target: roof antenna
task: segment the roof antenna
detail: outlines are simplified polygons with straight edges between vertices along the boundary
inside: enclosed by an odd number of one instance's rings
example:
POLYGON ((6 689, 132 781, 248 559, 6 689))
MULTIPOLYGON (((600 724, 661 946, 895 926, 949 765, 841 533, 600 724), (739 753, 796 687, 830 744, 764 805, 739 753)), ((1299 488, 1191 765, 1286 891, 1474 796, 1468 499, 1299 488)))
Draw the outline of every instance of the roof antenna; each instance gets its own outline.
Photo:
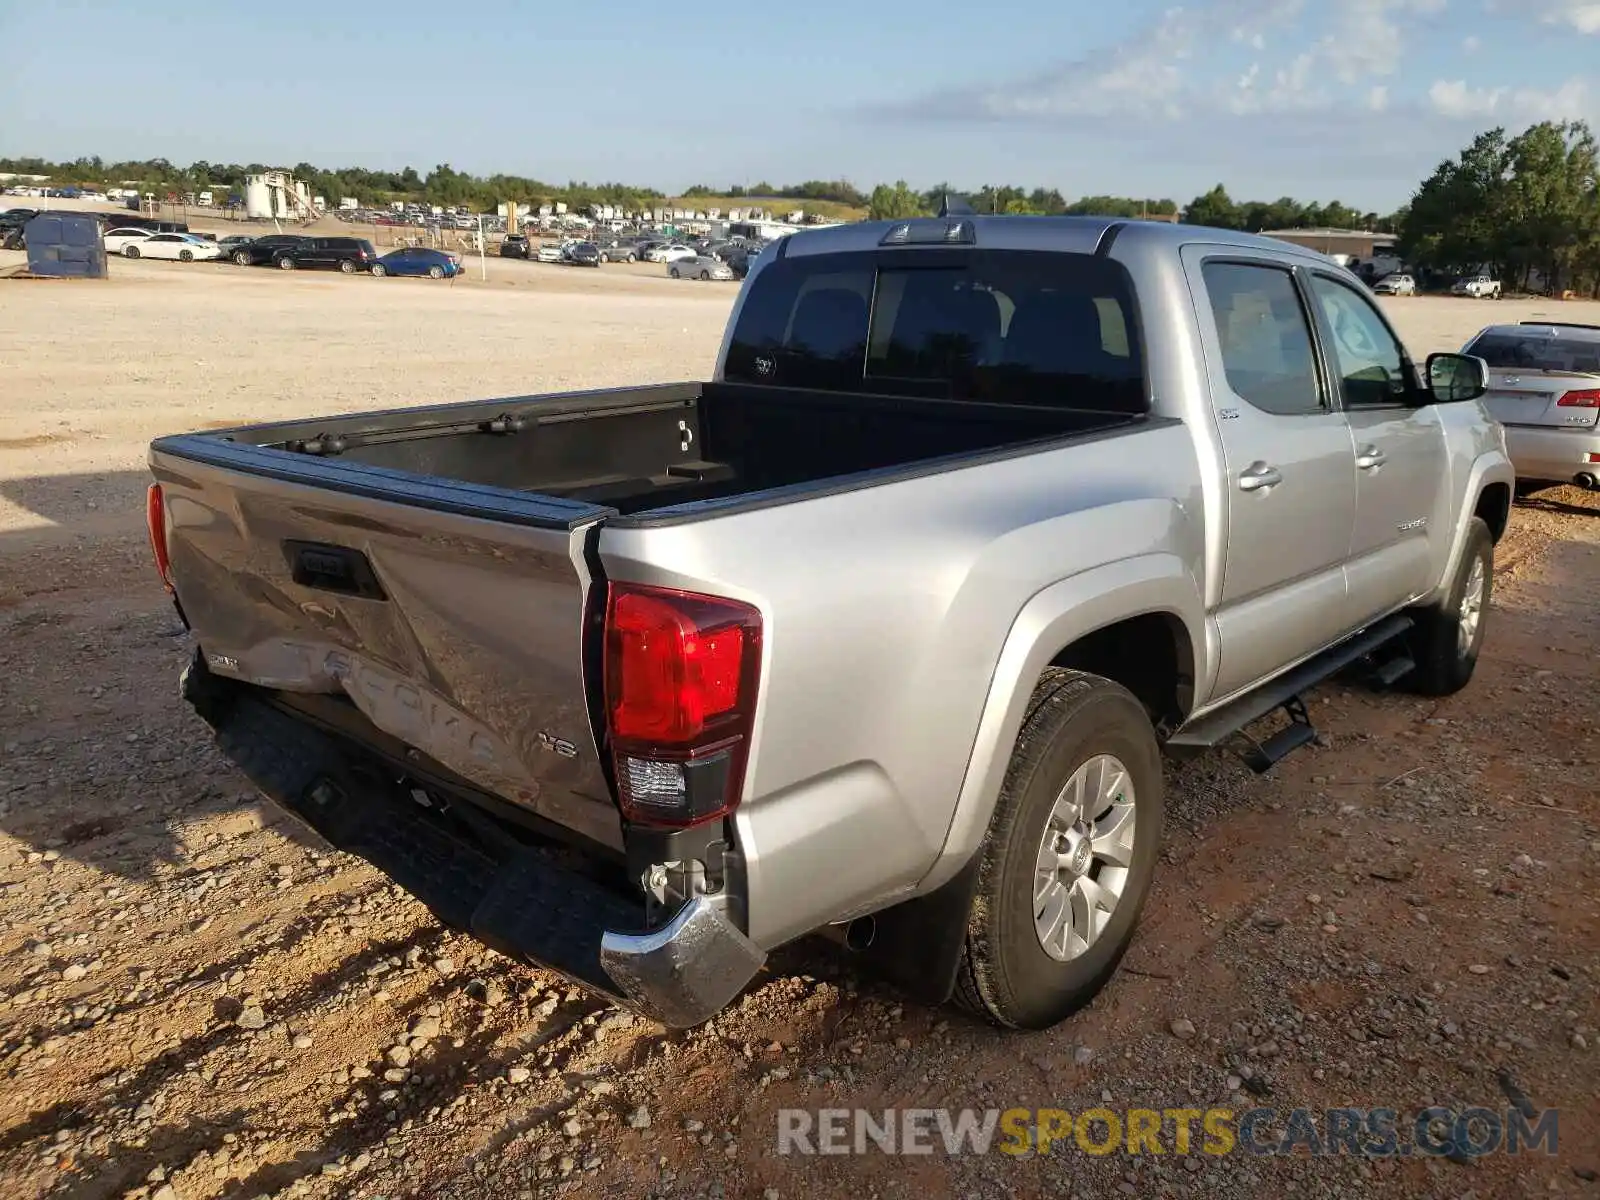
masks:
POLYGON ((976 215, 968 202, 959 196, 953 196, 947 192, 942 197, 938 216, 943 217, 969 215, 976 215))

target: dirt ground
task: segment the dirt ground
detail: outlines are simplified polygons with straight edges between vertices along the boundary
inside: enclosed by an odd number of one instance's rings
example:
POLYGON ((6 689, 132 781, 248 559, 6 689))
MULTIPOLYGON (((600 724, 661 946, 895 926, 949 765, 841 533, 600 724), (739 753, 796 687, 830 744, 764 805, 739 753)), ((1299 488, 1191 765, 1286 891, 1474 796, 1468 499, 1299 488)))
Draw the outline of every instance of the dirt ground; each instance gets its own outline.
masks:
MULTIPOLYGON (((1313 697, 1323 741, 1259 778, 1220 753, 1171 770, 1165 863, 1125 968, 1089 1009, 1050 1032, 1009 1036, 854 977, 843 951, 809 943, 784 952, 741 1003, 701 1030, 668 1035, 440 929, 421 906, 259 802, 175 693, 188 643, 149 565, 142 524, 145 443, 162 432, 281 417, 702 375, 710 366, 733 290, 644 274, 491 262, 491 284, 365 279, 179 264, 120 264, 109 283, 0 281, 0 1171, 4 1195, 189 1200, 263 1197, 964 1197, 1599 1197, 1600 757, 1595 698, 1600 678, 1600 496, 1553 488, 1519 503, 1501 547, 1487 649, 1471 688, 1442 702, 1330 684, 1313 697), (1559 1112, 1559 1152, 1468 1159, 1086 1154, 799 1157, 776 1152, 779 1108, 1253 1108, 1338 1107, 1505 1109, 1520 1095, 1559 1112)), ((1407 299, 1391 307, 1414 351, 1455 348, 1480 325, 1549 307, 1407 299)), ((1596 321, 1600 308, 1563 305, 1563 319, 1596 321)))

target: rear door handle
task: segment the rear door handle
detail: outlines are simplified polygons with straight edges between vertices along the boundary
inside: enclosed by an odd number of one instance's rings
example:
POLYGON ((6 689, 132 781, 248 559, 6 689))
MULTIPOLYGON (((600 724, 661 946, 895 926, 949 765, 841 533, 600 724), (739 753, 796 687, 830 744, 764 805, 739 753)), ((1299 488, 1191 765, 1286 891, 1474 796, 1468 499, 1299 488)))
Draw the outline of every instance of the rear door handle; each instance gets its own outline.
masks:
POLYGON ((1278 469, 1261 461, 1257 461, 1241 472, 1238 481, 1239 488, 1244 491, 1252 491, 1268 489, 1282 483, 1282 476, 1278 469))
POLYGON ((1359 469, 1366 470, 1371 470, 1381 466, 1386 462, 1386 457, 1381 450, 1371 445, 1359 448, 1355 462, 1359 469))

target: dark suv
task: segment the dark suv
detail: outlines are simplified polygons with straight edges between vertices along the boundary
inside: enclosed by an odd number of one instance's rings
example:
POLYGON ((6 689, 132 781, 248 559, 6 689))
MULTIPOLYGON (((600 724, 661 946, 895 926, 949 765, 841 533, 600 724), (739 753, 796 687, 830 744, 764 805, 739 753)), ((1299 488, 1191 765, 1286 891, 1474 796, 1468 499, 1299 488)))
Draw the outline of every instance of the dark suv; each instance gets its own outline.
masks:
POLYGON ((517 234, 508 234, 501 243, 499 253, 501 257, 529 259, 532 253, 529 241, 525 235, 517 234))
POLYGON ((269 234, 235 246, 229 250, 229 257, 239 266, 256 266, 276 263, 277 257, 287 249, 309 240, 302 235, 280 234, 269 234))
POLYGON ((372 264, 377 258, 376 250, 368 240, 349 237, 315 237, 302 240, 297 244, 282 248, 273 256, 278 268, 285 270, 300 268, 336 268, 347 274, 370 270, 372 264))

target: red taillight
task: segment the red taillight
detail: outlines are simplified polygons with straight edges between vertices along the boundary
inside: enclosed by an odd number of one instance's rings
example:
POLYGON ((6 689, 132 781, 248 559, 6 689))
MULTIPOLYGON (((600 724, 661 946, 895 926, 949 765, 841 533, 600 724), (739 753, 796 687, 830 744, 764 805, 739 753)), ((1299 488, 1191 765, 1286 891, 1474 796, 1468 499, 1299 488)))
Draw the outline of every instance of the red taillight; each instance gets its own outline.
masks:
POLYGON ((1558 407, 1600 408, 1600 389, 1587 389, 1570 391, 1564 394, 1557 402, 1558 407))
POLYGON ((159 483, 153 483, 148 486, 146 511, 147 527, 152 552, 157 570, 165 588, 169 593, 174 592, 167 538, 164 496, 159 483))
POLYGON ((739 803, 759 676, 762 624, 759 610, 740 602, 688 592, 616 583, 609 590, 605 627, 605 699, 610 747, 624 816, 647 823, 685 826, 725 815, 739 803))

